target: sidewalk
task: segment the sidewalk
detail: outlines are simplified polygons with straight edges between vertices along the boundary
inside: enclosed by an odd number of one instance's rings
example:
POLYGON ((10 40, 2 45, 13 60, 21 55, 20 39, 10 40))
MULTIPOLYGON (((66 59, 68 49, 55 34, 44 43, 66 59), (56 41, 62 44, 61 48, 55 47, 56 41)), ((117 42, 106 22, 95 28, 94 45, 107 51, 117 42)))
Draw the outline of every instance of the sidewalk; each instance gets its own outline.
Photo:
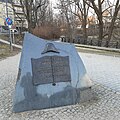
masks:
POLYGON ((97 55, 84 53, 80 53, 81 58, 82 58, 88 72, 92 80, 97 81, 98 83, 102 82, 100 86, 100 84, 96 84, 91 88, 93 92, 97 94, 95 99, 92 100, 84 103, 73 105, 72 105, 50 109, 40 110, 29 111, 20 113, 13 113, 12 110, 12 103, 15 86, 16 81, 17 77, 18 66, 20 57, 20 54, 15 55, 17 56, 10 57, 1 61, 0 62, 0 113, 0 120, 119 120, 120 118, 120 91, 116 92, 112 90, 108 87, 103 86, 102 84, 106 82, 109 83, 113 84, 118 88, 117 86, 120 86, 120 68, 119 70, 120 62, 120 58, 113 57, 109 56, 97 55), (118 80, 118 83, 115 83, 115 80, 118 80))
POLYGON ((102 55, 89 53, 85 53, 79 52, 79 54, 81 57, 86 68, 87 72, 91 79, 92 80, 103 85, 116 91, 119 91, 120 93, 120 57, 117 57, 113 55, 113 56, 102 55))
POLYGON ((74 44, 76 47, 80 47, 94 49, 101 50, 115 52, 119 52, 120 54, 120 49, 112 48, 101 47, 95 46, 86 45, 80 44, 74 44))

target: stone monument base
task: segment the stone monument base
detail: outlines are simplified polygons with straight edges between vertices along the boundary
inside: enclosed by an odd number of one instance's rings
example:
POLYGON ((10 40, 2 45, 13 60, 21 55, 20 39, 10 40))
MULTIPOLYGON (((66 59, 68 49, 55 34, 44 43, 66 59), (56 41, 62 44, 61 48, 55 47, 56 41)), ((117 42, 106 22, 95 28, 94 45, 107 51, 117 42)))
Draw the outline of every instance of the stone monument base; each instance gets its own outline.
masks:
POLYGON ((81 58, 80 57, 76 50, 74 45, 65 43, 56 42, 44 40, 33 35, 29 33, 26 33, 24 39, 22 52, 19 67, 18 77, 16 83, 15 93, 13 103, 13 111, 16 112, 21 112, 29 110, 33 110, 49 108, 64 106, 69 105, 73 105, 77 103, 91 99, 92 96, 91 91, 89 88, 93 85, 92 82, 87 74, 86 70, 81 58))
POLYGON ((70 105, 74 105, 78 103, 85 102, 92 99, 94 96, 94 95, 91 90, 91 88, 79 89, 74 88, 67 86, 69 87, 67 87, 62 91, 54 94, 49 97, 40 95, 36 95, 36 96, 30 99, 26 99, 22 101, 15 105, 14 106, 13 110, 15 113, 20 112, 31 110, 38 110, 52 108, 64 106, 70 105))

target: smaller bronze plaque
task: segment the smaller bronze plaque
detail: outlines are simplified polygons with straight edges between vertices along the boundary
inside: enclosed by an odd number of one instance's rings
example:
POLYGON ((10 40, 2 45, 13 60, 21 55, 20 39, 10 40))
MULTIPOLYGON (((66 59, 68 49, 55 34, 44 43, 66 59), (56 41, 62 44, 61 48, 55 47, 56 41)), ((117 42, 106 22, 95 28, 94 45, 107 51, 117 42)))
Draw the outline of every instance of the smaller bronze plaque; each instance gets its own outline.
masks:
POLYGON ((52 59, 53 72, 54 82, 66 82, 71 81, 70 69, 69 64, 69 57, 67 56, 64 57, 60 56, 53 56, 52 59))
POLYGON ((42 84, 51 83, 53 82, 53 78, 51 66, 51 57, 47 56, 44 57, 36 59, 31 59, 32 63, 32 67, 33 77, 33 84, 36 85, 42 84))

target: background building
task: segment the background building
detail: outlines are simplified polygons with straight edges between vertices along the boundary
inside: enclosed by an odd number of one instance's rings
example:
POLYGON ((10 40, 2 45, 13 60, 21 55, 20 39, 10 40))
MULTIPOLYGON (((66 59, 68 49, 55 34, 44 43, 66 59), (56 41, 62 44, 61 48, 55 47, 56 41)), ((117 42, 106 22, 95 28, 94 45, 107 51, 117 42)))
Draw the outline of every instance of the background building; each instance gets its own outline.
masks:
POLYGON ((11 3, 12 0, 6 0, 8 1, 4 0, 0 0, 0 26, 6 26, 5 18, 6 19, 7 18, 7 14, 8 12, 8 17, 10 17, 12 19, 13 23, 13 27, 19 29, 20 30, 24 30, 22 29, 27 28, 27 22, 24 15, 22 10, 22 6, 20 4, 17 0, 15 0, 12 2, 11 3), (7 5, 6 4, 7 1, 7 5), (5 7, 7 6, 7 8, 5 7))
MULTIPOLYGON (((4 0, 0 0, 0 25, 7 25, 5 24, 5 20, 7 17, 6 5, 6 1, 4 0)), ((12 6, 10 2, 8 1, 7 5, 8 7, 7 6, 8 13, 8 17, 10 17, 13 21, 14 23, 14 16, 12 6)))
POLYGON ((22 10, 23 6, 20 5, 19 1, 15 0, 12 2, 12 6, 14 15, 14 25, 15 23, 16 27, 23 28, 27 28, 28 24, 27 25, 27 21, 22 10))

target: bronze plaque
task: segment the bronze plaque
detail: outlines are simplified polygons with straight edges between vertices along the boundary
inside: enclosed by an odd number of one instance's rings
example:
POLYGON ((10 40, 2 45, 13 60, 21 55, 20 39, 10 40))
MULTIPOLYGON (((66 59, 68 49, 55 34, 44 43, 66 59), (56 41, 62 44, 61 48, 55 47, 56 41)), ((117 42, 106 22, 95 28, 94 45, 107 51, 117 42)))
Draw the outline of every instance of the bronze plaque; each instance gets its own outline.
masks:
POLYGON ((34 85, 46 84, 60 82, 70 82, 71 80, 70 70, 69 63, 69 57, 67 56, 64 57, 60 56, 46 56, 41 58, 35 59, 31 59, 32 63, 33 80, 33 82, 34 85))

